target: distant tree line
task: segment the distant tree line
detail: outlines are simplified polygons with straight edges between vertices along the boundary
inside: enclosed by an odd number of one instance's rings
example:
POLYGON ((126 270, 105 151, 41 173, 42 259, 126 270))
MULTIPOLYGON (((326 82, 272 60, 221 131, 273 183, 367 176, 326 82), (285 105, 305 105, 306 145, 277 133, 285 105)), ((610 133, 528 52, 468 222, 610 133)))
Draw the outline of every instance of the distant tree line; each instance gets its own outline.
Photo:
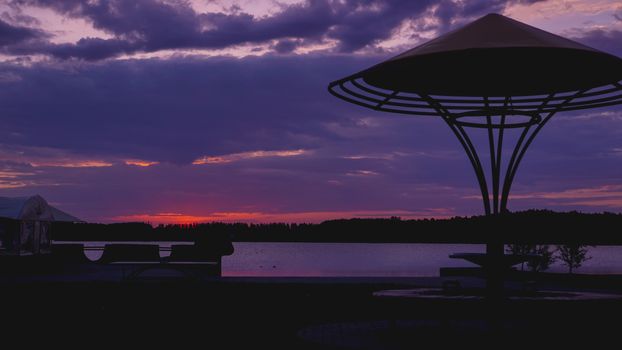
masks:
POLYGON ((211 223, 184 225, 160 225, 156 227, 143 223, 96 224, 74 223, 55 223, 52 228, 52 239, 68 241, 101 240, 135 241, 184 240, 193 241, 204 235, 215 235, 226 236, 234 241, 245 242, 358 242, 381 243, 403 242, 416 243, 485 243, 493 241, 511 244, 571 244, 594 245, 622 245, 622 214, 610 213, 588 214, 576 212, 557 212, 546 210, 530 210, 526 211, 494 216, 453 217, 448 219, 433 219, 403 220, 397 216, 387 219, 349 219, 325 221, 319 224, 274 223, 264 224, 230 223, 211 223))

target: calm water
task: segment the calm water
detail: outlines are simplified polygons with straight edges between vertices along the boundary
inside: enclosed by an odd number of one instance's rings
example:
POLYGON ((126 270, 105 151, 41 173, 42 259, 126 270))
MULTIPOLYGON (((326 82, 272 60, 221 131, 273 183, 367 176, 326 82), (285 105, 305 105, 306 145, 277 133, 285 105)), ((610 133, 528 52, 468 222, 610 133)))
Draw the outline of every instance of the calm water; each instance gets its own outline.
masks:
MULTIPOLYGON (((440 267, 459 267, 476 266, 464 261, 447 258, 450 254, 460 252, 471 252, 480 253, 485 252, 485 245, 449 244, 374 244, 352 243, 241 243, 234 243, 235 253, 231 256, 223 258, 223 275, 228 276, 382 276, 390 277, 421 276, 438 276, 440 267)), ((592 257, 576 272, 587 273, 622 273, 622 246, 590 247, 588 255, 592 257)), ((548 271, 555 272, 565 272, 567 268, 556 262, 548 271)))

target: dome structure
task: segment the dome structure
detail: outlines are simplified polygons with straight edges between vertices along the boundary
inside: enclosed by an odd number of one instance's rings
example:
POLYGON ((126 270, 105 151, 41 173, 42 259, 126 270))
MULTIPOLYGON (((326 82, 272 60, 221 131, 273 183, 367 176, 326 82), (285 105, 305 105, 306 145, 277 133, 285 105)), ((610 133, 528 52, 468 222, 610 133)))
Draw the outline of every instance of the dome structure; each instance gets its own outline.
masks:
POLYGON ((449 126, 463 147, 475 171, 484 204, 485 214, 494 214, 506 211, 509 193, 519 165, 527 149, 541 129, 555 113, 622 104, 622 59, 612 55, 498 14, 489 14, 481 18, 369 68, 330 83, 328 89, 331 94, 346 101, 379 111, 412 115, 441 117, 449 126), (480 156, 468 132, 467 128, 478 128, 487 130, 491 171, 487 177, 480 156), (502 169, 502 151, 504 144, 504 135, 508 129, 520 130, 508 164, 502 169))

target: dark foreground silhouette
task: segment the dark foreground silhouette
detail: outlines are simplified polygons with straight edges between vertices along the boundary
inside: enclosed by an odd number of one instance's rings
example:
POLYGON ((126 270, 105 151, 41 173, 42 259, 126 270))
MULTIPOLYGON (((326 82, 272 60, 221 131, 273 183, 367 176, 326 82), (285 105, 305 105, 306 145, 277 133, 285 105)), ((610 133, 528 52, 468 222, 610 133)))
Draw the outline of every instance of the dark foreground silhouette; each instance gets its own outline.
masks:
MULTIPOLYGON (((21 272, 10 264, 4 264, 0 275, 1 305, 3 311, 2 332, 8 338, 26 340, 30 346, 61 347, 90 347, 190 348, 198 345, 211 348, 247 349, 411 349, 431 345, 442 348, 450 346, 520 348, 574 348, 582 346, 596 348, 617 342, 619 324, 614 320, 622 311, 621 300, 472 299, 432 300, 378 298, 374 293, 389 289, 440 286, 447 281, 442 278, 386 278, 364 279, 331 278, 238 278, 209 275, 193 278, 180 274, 155 277, 143 275, 130 279, 91 277, 102 271, 106 276, 110 264, 67 262, 67 266, 80 265, 79 274, 66 267, 49 272, 39 269, 21 272)), ((213 224, 151 227, 145 224, 76 224, 54 225, 52 233, 55 240, 195 241, 194 247, 213 247, 217 236, 239 240, 340 241, 387 241, 476 242, 497 235, 501 240, 574 241, 616 244, 621 241, 616 231, 622 217, 617 214, 588 214, 530 211, 493 218, 483 217, 404 221, 397 218, 382 220, 337 220, 315 225, 284 225, 213 224)), ((545 290, 557 290, 556 295, 579 290, 622 294, 621 278, 569 278, 565 276, 535 279, 531 274, 518 273, 506 281, 506 290, 519 295, 552 295, 545 290)), ((128 260, 127 251, 138 254, 128 243, 109 250, 106 261, 128 260)), ((447 276, 451 282, 457 279, 465 290, 473 283, 482 291, 483 280, 477 276, 447 276)), ((171 259, 197 261, 192 249, 184 245, 171 253, 171 259)), ((140 260, 149 260, 156 252, 147 242, 140 250, 140 260)), ((72 257, 79 247, 66 245, 62 256, 72 257)))
POLYGON ((414 287, 412 283, 397 284, 379 281, 374 283, 311 281, 301 282, 282 280, 261 281, 249 279, 225 279, 198 282, 144 281, 128 283, 83 282, 67 283, 40 282, 28 284, 2 283, 3 333, 7 337, 27 340, 30 345, 87 347, 97 346, 150 348, 154 347, 189 348, 198 344, 209 348, 244 349, 409 349, 432 345, 436 348, 450 346, 493 346, 505 348, 573 347, 588 344, 591 349, 618 340, 619 325, 615 318, 622 309, 619 301, 573 302, 508 302, 493 304, 483 301, 388 300, 372 297, 373 292, 383 289, 414 287))
POLYGON ((226 236, 235 241, 260 242, 264 241, 287 242, 400 242, 423 243, 483 243, 500 240, 506 243, 543 243, 553 244, 576 243, 593 245, 622 244, 622 236, 619 229, 622 225, 622 214, 609 213, 589 214, 574 212, 555 212, 547 210, 530 210, 495 216, 456 217, 448 219, 436 219, 402 220, 397 217, 386 219, 350 219, 326 221, 319 224, 288 224, 282 223, 260 224, 232 223, 210 223, 190 225, 162 225, 154 228, 145 223, 101 224, 86 224, 54 223, 52 230, 53 240, 78 241, 88 240, 101 241, 156 241, 160 240, 179 241, 194 241, 201 237, 226 236))

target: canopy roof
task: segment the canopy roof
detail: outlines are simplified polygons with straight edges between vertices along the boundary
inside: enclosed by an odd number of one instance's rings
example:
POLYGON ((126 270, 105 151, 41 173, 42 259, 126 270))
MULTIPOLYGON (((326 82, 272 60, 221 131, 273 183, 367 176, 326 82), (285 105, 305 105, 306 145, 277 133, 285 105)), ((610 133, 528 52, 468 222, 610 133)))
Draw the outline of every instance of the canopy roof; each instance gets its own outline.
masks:
POLYGON ((484 96, 510 96, 535 95, 577 90, 604 85, 622 80, 622 59, 514 20, 497 14, 489 14, 461 28, 446 34, 359 73, 367 83, 384 89, 411 92, 422 92, 435 95, 484 96))
POLYGON ((576 42, 525 24, 499 14, 491 13, 458 29, 454 30, 394 57, 393 60, 422 55, 478 48, 485 49, 495 48, 526 47, 558 48, 582 50, 597 52, 597 50, 576 42))
POLYGON ((365 70, 331 83, 328 91, 345 100, 374 109, 400 113, 423 115, 439 115, 438 106, 452 113, 497 109, 507 111, 509 105, 523 113, 547 112, 598 107, 622 103, 622 59, 498 14, 489 14, 461 28, 448 33, 365 70), (572 95, 572 101, 565 101, 572 95))
POLYGON ((80 222, 83 221, 50 205, 39 195, 28 197, 0 197, 0 217, 21 220, 61 221, 68 222, 80 222))

